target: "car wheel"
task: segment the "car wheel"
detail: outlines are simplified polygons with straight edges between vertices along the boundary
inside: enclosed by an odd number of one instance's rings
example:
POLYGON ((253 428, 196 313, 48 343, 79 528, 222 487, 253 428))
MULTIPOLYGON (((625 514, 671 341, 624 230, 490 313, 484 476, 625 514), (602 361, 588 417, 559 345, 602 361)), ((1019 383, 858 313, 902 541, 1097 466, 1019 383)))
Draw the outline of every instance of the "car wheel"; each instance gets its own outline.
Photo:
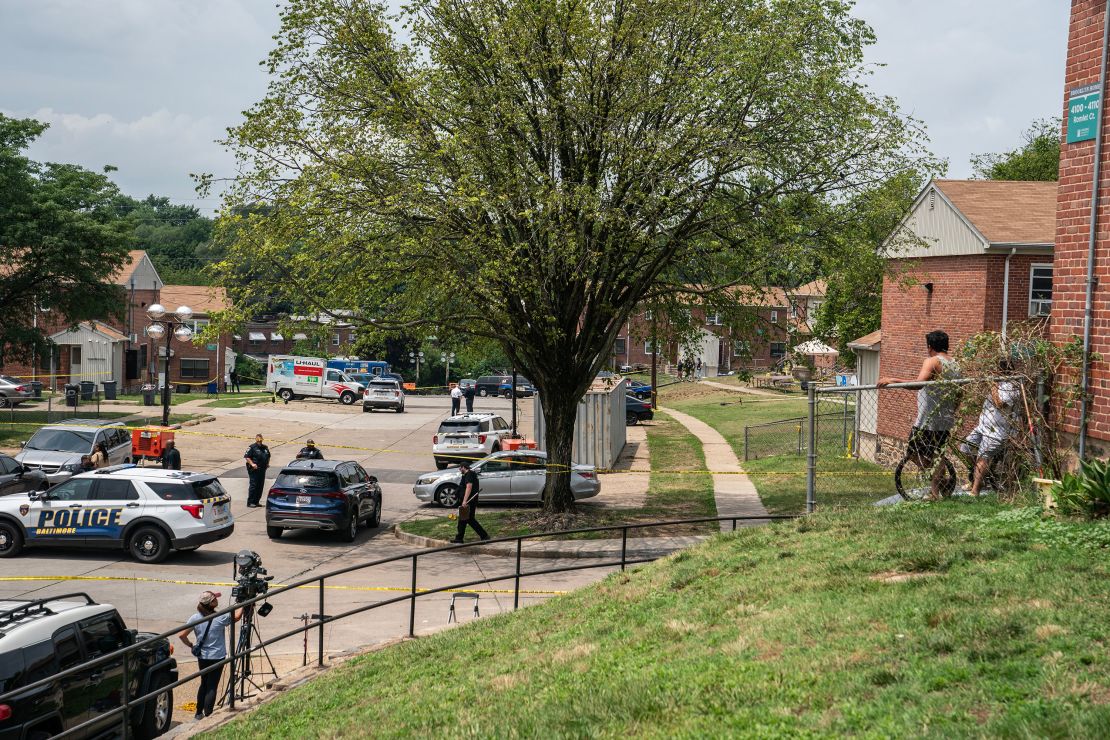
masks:
POLYGON ((281 389, 277 394, 279 398, 283 399, 283 401, 287 402, 294 399, 295 395, 291 389, 281 389))
POLYGON ((448 483, 440 486, 436 493, 436 503, 446 509, 453 509, 459 505, 459 487, 452 483, 448 483))
POLYGON ((284 529, 279 526, 274 526, 266 525, 266 531, 268 538, 275 540, 280 539, 283 533, 284 529))
POLYGON ((370 407, 364 406, 363 405, 362 410, 365 414, 366 413, 370 412, 372 410, 370 407))
MULTIPOLYGON (((173 706, 173 688, 167 688, 145 703, 141 721, 135 725, 135 735, 146 740, 160 736, 168 730, 172 720, 173 706)), ((171 682, 166 674, 160 674, 153 680, 151 688, 154 692, 166 686, 171 682)))
POLYGON ((23 542, 22 533, 16 525, 10 522, 0 520, 0 558, 13 557, 21 551, 23 546, 23 542))
POLYGON ((396 412, 399 413, 404 413, 404 406, 402 403, 401 405, 397 407, 396 412))
POLYGON ((128 539, 128 548, 132 556, 140 562, 154 564, 162 561, 169 555, 170 545, 168 538, 161 529, 151 526, 143 526, 135 530, 128 539))
POLYGON ((478 395, 484 397, 488 396, 488 392, 487 390, 483 388, 478 391, 478 395))
POLYGON ((344 392, 340 397, 340 402, 345 405, 351 405, 357 400, 355 394, 350 392, 344 392))
POLYGON ((631 426, 637 425, 639 420, 637 416, 630 412, 626 414, 626 425, 631 426))
POLYGON ((343 542, 353 542, 357 536, 359 524, 358 523, 358 516, 356 511, 352 511, 349 515, 348 520, 345 525, 340 531, 339 535, 343 542))
POLYGON ((382 502, 378 500, 374 502, 375 508, 373 516, 368 522, 368 526, 372 528, 376 528, 380 526, 381 520, 381 513, 382 502))
POLYGON ((11 404, 8 398, 0 395, 0 408, 8 408, 11 404))

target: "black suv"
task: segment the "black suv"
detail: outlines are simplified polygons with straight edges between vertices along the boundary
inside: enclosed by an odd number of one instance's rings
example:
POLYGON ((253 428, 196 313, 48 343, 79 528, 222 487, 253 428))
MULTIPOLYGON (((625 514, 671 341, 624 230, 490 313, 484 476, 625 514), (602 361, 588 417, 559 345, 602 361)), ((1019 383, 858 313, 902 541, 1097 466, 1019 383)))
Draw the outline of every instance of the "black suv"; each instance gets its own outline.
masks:
POLYGON ((303 459, 293 461, 281 470, 268 493, 266 505, 266 524, 268 536, 272 539, 280 538, 285 529, 309 529, 336 532, 343 541, 350 542, 355 540, 359 526, 363 521, 371 528, 381 525, 382 493, 376 477, 368 474, 356 461, 315 460, 303 459))
POLYGON ((45 474, 41 470, 33 468, 26 468, 13 458, 7 455, 0 454, 0 496, 16 493, 22 493, 36 491, 43 491, 50 487, 45 474))
MULTIPOLYGON (((26 692, 19 689, 154 636, 128 629, 113 606, 97 603, 85 593, 74 593, 38 600, 0 600, 0 738, 40 738, 62 733, 89 721, 89 725, 74 734, 79 737, 122 734, 123 713, 104 716, 121 705, 124 697, 139 697, 178 680, 177 666, 168 641, 162 638, 127 656, 127 672, 122 656, 97 664, 26 692), (124 674, 130 682, 124 693, 124 674)), ((166 732, 172 719, 173 700, 172 689, 167 689, 130 712, 132 735, 150 739, 166 732)))
POLYGON ((474 386, 476 394, 480 396, 496 396, 501 394, 501 385, 504 383, 511 383, 512 379, 512 375, 489 375, 479 377, 474 386))

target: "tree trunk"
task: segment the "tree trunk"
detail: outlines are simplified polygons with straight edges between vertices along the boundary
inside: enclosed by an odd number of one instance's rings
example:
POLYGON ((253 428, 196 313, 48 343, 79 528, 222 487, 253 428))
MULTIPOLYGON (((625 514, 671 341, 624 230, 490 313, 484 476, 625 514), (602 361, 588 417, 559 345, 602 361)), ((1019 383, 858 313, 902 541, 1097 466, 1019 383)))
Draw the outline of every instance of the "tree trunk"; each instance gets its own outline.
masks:
POLYGON ((578 402, 573 392, 565 389, 555 389, 551 391, 541 389, 540 401, 543 409, 545 428, 545 443, 547 454, 548 470, 543 496, 543 510, 548 513, 570 512, 574 510, 574 499, 570 489, 570 468, 572 461, 573 442, 578 402))

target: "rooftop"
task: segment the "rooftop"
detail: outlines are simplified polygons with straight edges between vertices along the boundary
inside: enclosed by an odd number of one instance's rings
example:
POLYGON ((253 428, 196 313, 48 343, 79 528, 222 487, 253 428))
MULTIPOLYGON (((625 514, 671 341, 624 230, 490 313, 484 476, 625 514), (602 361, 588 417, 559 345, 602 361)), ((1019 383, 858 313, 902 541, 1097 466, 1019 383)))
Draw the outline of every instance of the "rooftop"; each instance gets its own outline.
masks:
POLYGON ((1055 241, 1058 182, 1044 182, 977 180, 935 180, 933 184, 991 244, 1037 244, 1052 245, 1055 241))
POLYGON ((217 311, 225 310, 230 307, 225 288, 214 286, 164 285, 159 294, 159 300, 166 310, 172 312, 179 306, 185 305, 191 308, 196 315, 209 315, 217 311))

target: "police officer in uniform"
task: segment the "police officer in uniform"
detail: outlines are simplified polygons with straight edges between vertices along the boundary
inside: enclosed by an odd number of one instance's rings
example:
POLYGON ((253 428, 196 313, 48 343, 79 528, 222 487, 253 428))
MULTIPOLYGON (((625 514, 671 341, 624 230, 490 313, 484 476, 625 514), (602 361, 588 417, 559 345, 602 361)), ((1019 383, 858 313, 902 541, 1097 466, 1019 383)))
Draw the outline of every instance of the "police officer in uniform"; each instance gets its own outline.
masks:
POLYGON ((459 466, 462 476, 460 486, 463 492, 458 514, 457 534, 452 543, 463 544, 465 531, 468 524, 478 534, 481 540, 491 539, 485 529, 477 522, 475 514, 480 486, 478 474, 472 469, 472 463, 464 460, 459 466))
POLYGON ((249 447, 244 456, 246 462, 249 481, 248 499, 247 506, 251 508, 260 506, 260 500, 265 479, 265 475, 270 459, 270 452, 268 446, 264 444, 262 435, 258 433, 253 444, 249 447))
POLYGON ((320 460, 324 459, 324 455, 320 449, 316 447, 313 439, 308 439, 306 445, 297 454, 297 459, 301 459, 320 460))

